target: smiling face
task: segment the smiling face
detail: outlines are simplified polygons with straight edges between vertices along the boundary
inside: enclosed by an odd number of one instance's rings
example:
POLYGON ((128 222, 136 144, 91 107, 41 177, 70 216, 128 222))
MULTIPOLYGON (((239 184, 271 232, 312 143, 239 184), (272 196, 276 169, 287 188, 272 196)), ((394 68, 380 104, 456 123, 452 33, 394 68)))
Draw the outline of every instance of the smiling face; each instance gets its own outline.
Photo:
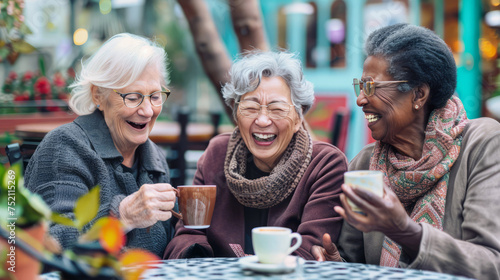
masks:
MULTIPOLYGON (((368 125, 372 133, 372 138, 394 145, 400 143, 411 142, 413 137, 421 137, 424 128, 421 123, 416 121, 417 117, 420 113, 418 110, 414 110, 414 96, 413 91, 402 93, 397 90, 397 84, 389 86, 383 86, 375 89, 375 95, 367 97, 362 90, 357 99, 357 105, 362 107, 365 117, 368 121, 368 125)), ((362 80, 365 80, 370 77, 375 81, 393 81, 393 78, 387 74, 388 64, 386 60, 381 57, 370 56, 364 61, 362 80)))
MULTIPOLYGON (((124 156, 133 154, 138 146, 146 142, 157 118, 162 109, 162 106, 153 106, 147 96, 139 107, 132 108, 126 107, 121 96, 110 89, 108 97, 104 99, 96 93, 97 89, 94 88, 93 92, 95 104, 100 104, 99 109, 103 112, 106 123, 109 129, 114 143, 119 152, 124 156)), ((144 95, 148 95, 156 91, 162 90, 161 83, 161 76, 156 67, 148 66, 134 83, 124 88, 116 89, 120 93, 138 92, 144 95)))
MULTIPOLYGON (((272 119, 268 117, 265 107, 262 107, 261 111, 257 117, 251 118, 243 116, 237 108, 237 123, 244 141, 249 150, 253 155, 256 166, 263 171, 270 172, 277 163, 288 146, 293 136, 300 128, 302 122, 294 107, 290 106, 290 110, 287 116, 281 119, 272 119)), ((292 105, 290 89, 281 77, 263 77, 257 89, 242 96, 240 101, 247 100, 255 101, 262 105, 268 105, 275 102, 285 102, 292 105)))

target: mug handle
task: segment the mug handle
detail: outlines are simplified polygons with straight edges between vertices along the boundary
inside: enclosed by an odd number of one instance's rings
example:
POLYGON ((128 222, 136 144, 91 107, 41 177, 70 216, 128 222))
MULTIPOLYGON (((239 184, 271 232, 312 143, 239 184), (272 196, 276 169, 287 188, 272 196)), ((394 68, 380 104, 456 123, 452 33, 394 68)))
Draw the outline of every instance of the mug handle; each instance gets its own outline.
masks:
MULTIPOLYGON (((178 213, 173 210, 170 210, 170 211, 174 217, 178 218, 178 219, 182 220, 183 218, 181 213, 178 213)), ((175 188, 173 188, 174 192, 175 192, 177 197, 180 197, 180 193, 179 190, 178 190, 175 188)))
POLYGON ((296 243, 295 245, 288 249, 288 250, 287 254, 291 254, 294 251, 299 248, 302 242, 302 238, 300 234, 298 233, 292 233, 291 236, 291 240, 293 240, 295 238, 297 242, 296 243))

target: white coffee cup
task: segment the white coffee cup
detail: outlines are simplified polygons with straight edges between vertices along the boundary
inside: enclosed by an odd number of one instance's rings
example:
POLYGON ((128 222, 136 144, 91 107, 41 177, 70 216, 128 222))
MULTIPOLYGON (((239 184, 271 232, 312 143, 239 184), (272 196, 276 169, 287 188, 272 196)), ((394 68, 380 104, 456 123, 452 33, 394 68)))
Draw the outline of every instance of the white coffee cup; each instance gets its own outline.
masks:
POLYGON ((265 227, 257 227, 252 229, 252 239, 254 251, 260 263, 269 264, 278 264, 283 263, 286 257, 298 248, 302 242, 302 236, 298 233, 292 233, 291 229, 283 227, 263 226, 265 227), (296 243, 291 247, 291 243, 293 239, 296 239, 296 243))
MULTIPOLYGON (((372 192, 377 195, 381 197, 383 196, 383 174, 381 171, 363 170, 359 170, 357 171, 350 171, 344 173, 344 183, 354 188, 361 188, 372 192)), ((348 202, 351 207, 353 211, 362 213, 362 210, 350 200, 348 198, 348 202)))

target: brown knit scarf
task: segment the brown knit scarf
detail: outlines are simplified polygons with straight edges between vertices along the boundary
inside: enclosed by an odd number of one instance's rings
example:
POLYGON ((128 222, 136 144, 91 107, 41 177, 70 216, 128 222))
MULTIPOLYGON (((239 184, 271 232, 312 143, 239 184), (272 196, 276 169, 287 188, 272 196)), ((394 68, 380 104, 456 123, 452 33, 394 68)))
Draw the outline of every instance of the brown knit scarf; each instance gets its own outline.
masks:
POLYGON ((252 180, 246 179, 244 176, 246 172, 247 158, 251 155, 242 138, 238 127, 233 133, 229 141, 224 166, 224 171, 228 186, 231 192, 243 206, 262 209, 269 208, 278 204, 284 200, 293 192, 300 181, 311 160, 312 152, 312 140, 308 132, 301 128, 292 138, 287 148, 278 163, 269 174, 271 175, 252 180))

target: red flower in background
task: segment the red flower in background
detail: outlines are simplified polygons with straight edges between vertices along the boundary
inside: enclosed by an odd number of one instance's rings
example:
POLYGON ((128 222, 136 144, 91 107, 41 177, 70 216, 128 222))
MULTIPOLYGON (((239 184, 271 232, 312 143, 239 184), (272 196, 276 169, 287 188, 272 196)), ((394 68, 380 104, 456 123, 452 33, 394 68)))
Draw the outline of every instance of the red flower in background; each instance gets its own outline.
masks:
POLYGON ((74 79, 76 75, 75 70, 72 68, 68 68, 67 70, 67 74, 69 78, 74 79))
POLYGON ((23 79, 23 82, 26 82, 32 79, 34 75, 33 72, 29 71, 28 71, 24 73, 23 77, 22 81, 23 79))
POLYGON ((9 80, 10 78, 10 81, 16 80, 18 78, 18 74, 14 71, 10 71, 8 77, 9 80))
POLYGON ((56 72, 53 76, 53 82, 56 87, 65 87, 66 85, 66 81, 65 79, 60 72, 56 72))
POLYGON ((46 96, 46 97, 50 96, 50 95, 52 91, 50 82, 48 78, 42 76, 37 79, 34 85, 35 94, 36 93, 46 96))
POLYGON ((29 101, 30 99, 29 92, 24 92, 24 93, 19 95, 15 95, 14 100, 15 101, 29 101))

